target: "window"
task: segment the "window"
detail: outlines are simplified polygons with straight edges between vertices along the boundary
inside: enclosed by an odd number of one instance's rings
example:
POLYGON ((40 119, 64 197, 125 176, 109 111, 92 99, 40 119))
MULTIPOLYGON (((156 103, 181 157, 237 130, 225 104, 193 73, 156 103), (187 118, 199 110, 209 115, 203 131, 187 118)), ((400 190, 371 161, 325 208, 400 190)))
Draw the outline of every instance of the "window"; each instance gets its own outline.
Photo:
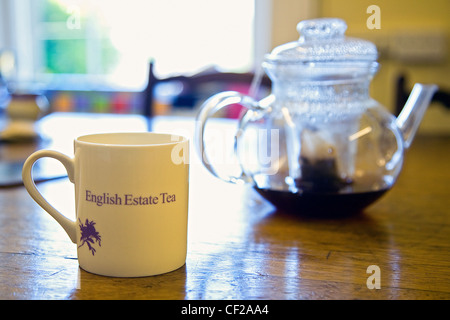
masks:
POLYGON ((0 48, 2 40, 16 51, 17 61, 17 77, 23 81, 30 80, 43 84, 50 89, 91 89, 141 90, 146 82, 148 61, 154 59, 156 72, 161 76, 177 73, 193 73, 214 65, 225 70, 244 71, 251 69, 262 55, 269 50, 266 45, 255 40, 255 32, 261 32, 263 37, 268 37, 268 20, 254 15, 269 10, 260 10, 264 6, 268 7, 268 1, 242 0, 99 0, 0 0, 0 6, 3 24, 0 28, 0 48), (11 19, 3 19, 9 12, 11 19))

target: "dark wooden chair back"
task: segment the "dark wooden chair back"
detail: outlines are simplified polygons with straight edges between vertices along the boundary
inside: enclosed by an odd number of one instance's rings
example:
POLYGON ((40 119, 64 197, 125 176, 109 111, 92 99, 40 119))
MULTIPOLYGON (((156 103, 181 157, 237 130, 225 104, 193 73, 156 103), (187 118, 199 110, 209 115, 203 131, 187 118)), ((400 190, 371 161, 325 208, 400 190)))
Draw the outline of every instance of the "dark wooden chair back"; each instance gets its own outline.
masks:
MULTIPOLYGON (((202 85, 215 83, 222 84, 242 84, 251 85, 254 80, 260 80, 259 86, 267 88, 271 88, 271 81, 266 75, 262 75, 260 79, 255 79, 255 74, 250 72, 248 73, 241 73, 219 72, 215 70, 200 73, 190 76, 186 76, 182 75, 164 78, 158 78, 154 72, 154 64, 152 61, 149 66, 148 83, 144 91, 143 104, 144 115, 150 118, 153 114, 153 110, 155 101, 155 88, 158 84, 172 82, 178 82, 182 84, 183 88, 183 94, 188 94, 196 91, 202 85)), ((211 92, 211 95, 216 93, 218 92, 211 92)))

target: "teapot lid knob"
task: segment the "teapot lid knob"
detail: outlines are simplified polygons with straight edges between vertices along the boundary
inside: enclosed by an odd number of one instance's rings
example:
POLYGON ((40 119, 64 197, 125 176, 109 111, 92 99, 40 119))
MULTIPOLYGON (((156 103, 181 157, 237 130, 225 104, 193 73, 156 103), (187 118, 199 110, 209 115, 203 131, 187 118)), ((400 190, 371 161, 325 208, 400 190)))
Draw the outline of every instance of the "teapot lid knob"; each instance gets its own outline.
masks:
POLYGON ((300 34, 300 41, 311 41, 315 39, 320 40, 342 38, 344 37, 344 34, 347 28, 347 24, 344 20, 337 18, 319 18, 299 22, 297 26, 297 30, 300 34))

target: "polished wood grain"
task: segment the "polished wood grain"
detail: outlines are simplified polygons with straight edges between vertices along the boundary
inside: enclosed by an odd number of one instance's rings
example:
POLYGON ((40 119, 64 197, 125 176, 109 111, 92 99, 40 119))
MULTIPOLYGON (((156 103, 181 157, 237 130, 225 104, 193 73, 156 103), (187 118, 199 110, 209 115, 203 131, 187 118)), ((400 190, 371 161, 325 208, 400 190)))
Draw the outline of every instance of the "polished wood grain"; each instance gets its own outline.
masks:
MULTIPOLYGON (((302 218, 278 211, 247 186, 227 184, 213 177, 197 162, 191 163, 188 254, 186 263, 182 268, 163 275, 140 278, 109 278, 88 273, 78 267, 76 249, 60 226, 30 198, 24 187, 0 188, 0 299, 450 299, 450 173, 449 169, 450 137, 418 137, 407 154, 404 167, 396 186, 361 215, 342 219, 319 220, 302 218), (367 268, 373 264, 380 268, 380 289, 369 289, 367 268)), ((66 178, 40 183, 38 187, 51 203, 70 217, 74 217, 73 185, 66 178)), ((180 127, 180 123, 161 117, 154 125, 159 132, 180 127)), ((189 127, 194 120, 180 120, 189 127)))

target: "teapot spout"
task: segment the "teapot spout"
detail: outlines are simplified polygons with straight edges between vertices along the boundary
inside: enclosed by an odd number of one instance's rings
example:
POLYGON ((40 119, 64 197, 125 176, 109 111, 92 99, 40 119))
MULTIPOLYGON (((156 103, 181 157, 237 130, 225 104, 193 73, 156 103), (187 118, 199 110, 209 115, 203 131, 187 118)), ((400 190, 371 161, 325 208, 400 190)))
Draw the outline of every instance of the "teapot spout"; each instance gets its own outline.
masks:
POLYGON ((421 122, 434 94, 438 89, 437 85, 431 84, 432 85, 415 84, 405 105, 401 112, 397 118, 396 123, 403 136, 405 149, 409 148, 412 142, 421 122))

